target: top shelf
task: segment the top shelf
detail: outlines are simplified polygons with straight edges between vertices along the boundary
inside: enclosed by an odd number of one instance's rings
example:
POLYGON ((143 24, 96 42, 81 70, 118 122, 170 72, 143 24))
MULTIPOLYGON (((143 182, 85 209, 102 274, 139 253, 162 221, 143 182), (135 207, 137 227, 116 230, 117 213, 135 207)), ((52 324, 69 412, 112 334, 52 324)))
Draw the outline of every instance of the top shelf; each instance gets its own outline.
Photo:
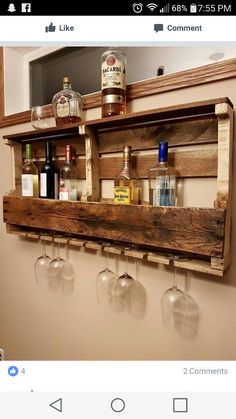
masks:
POLYGON ((76 124, 72 124, 61 127, 56 127, 45 129, 35 130, 4 136, 3 138, 20 143, 24 143, 28 141, 43 141, 52 138, 61 139, 80 134, 83 134, 83 128, 85 126, 97 131, 114 130, 126 127, 132 127, 150 124, 152 123, 166 121, 172 121, 180 119, 197 117, 207 115, 216 118, 215 109, 215 105, 225 103, 233 109, 233 103, 226 97, 218 98, 212 100, 193 102, 181 105, 177 105, 140 112, 132 113, 120 116, 110 117, 81 122, 76 124))

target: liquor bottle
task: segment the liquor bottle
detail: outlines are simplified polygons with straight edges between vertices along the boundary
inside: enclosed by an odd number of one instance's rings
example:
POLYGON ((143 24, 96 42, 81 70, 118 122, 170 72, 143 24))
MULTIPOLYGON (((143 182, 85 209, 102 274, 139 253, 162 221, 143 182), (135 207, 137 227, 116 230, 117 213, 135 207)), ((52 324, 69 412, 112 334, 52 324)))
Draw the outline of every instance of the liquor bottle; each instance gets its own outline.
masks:
POLYGON ((140 185, 138 177, 134 171, 131 166, 131 146, 124 146, 123 151, 123 165, 122 169, 120 173, 114 180, 114 204, 122 204, 126 205, 133 204, 140 204, 140 185))
POLYGON ((59 199, 62 200, 67 200, 76 201, 78 198, 78 177, 76 168, 73 164, 72 157, 72 148, 70 145, 66 145, 65 150, 65 162, 60 171, 60 178, 59 195, 59 199))
POLYGON ((81 121, 82 111, 82 97, 79 93, 72 90, 71 86, 71 82, 69 77, 63 77, 63 90, 55 94, 52 101, 56 123, 57 126, 61 126, 73 123, 77 123, 81 121))
POLYGON ((101 60, 102 60, 101 67, 101 79, 102 101, 102 117, 112 116, 117 115, 122 115, 126 113, 126 69, 127 59, 125 54, 121 51, 114 48, 111 48, 103 53, 101 60))
POLYGON ((177 180, 178 173, 175 168, 171 167, 168 163, 168 141, 164 141, 159 143, 158 164, 154 167, 149 169, 149 204, 156 206, 175 206, 177 202, 176 194, 176 190, 177 180))
POLYGON ((45 162, 41 170, 40 175, 40 197, 43 198, 54 199, 58 199, 58 179, 59 171, 52 161, 52 143, 46 141, 45 146, 45 162))
POLYGON ((32 151, 31 144, 26 144, 25 159, 24 164, 22 170, 22 196, 33 197, 38 197, 38 169, 36 165, 34 163, 32 159, 32 151))

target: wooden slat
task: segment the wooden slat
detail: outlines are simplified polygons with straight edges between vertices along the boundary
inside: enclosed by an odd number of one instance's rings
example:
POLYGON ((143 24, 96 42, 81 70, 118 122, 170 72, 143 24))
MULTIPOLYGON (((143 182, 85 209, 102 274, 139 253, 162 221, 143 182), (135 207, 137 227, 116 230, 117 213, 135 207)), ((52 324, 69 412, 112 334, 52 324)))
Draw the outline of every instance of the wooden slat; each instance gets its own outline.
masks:
POLYGON ((87 241, 85 245, 86 248, 94 250, 101 250, 103 246, 104 245, 97 243, 99 242, 91 241, 87 241))
POLYGON ((217 257, 222 257, 223 251, 223 245, 225 214, 225 209, 199 208, 159 207, 141 206, 126 206, 109 204, 72 202, 4 196, 4 219, 6 223, 37 228, 43 228, 67 234, 73 234, 110 240, 117 240, 142 246, 152 246, 157 248, 217 257))
POLYGON ((124 255, 130 257, 137 259, 138 259, 142 260, 146 254, 147 252, 139 250, 129 249, 128 250, 124 250, 124 255))
POLYGON ((205 274, 211 274, 217 277, 223 277, 224 272, 222 271, 224 270, 215 269, 212 267, 208 261, 199 260, 195 259, 192 259, 183 261, 179 260, 174 262, 174 266, 184 269, 200 272, 201 272, 205 274))
POLYGON ((131 129, 123 129, 100 132, 98 135, 99 141, 99 149, 100 153, 118 152, 122 151, 124 145, 131 145, 133 150, 143 150, 155 148, 159 143, 163 139, 167 140, 170 147, 175 146, 208 143, 216 143, 218 135, 217 130, 217 121, 215 118, 203 117, 199 117, 192 120, 178 122, 153 124, 148 127, 142 127, 142 126, 131 129))
POLYGON ((167 256, 157 252, 151 252, 153 253, 148 253, 147 258, 147 260, 151 262, 158 263, 166 265, 169 265, 170 263, 170 257, 167 256))
POLYGON ((87 130, 85 141, 86 166, 85 168, 86 172, 86 195, 87 201, 99 201, 100 197, 100 189, 99 174, 99 157, 98 146, 96 138, 92 130, 87 130))
POLYGON ((78 247, 82 247, 85 246, 86 242, 86 241, 78 239, 70 239, 69 244, 72 246, 78 247))
MULTIPOLYGON (((65 147, 68 143, 69 144, 73 147, 73 154, 74 156, 78 156, 85 155, 85 148, 84 139, 80 139, 80 138, 77 134, 72 137, 67 138, 69 139, 53 140, 53 153, 54 157, 59 158, 57 157, 64 158, 65 156, 65 147)), ((43 142, 38 142, 34 143, 33 141, 32 146, 32 156, 37 159, 41 158, 45 158, 45 143, 43 142)), ((22 145, 23 148, 22 153, 23 151, 23 156, 25 156, 25 147, 26 146, 22 145)))
MULTIPOLYGON (((184 178, 187 177, 210 177, 217 176, 217 150, 210 149, 208 150, 198 150, 182 152, 177 152, 169 153, 169 163, 178 170, 180 177, 184 178)), ((99 165, 99 175, 100 179, 114 179, 120 171, 122 167, 122 157, 106 157, 104 158, 100 158, 99 165)), ((157 153, 154 155, 150 155, 132 156, 132 165, 140 179, 148 178, 148 172, 149 168, 155 166, 157 163, 157 153)))
POLYGON ((216 113, 218 117, 218 163, 217 186, 217 195, 215 207, 224 207, 227 209, 226 216, 224 246, 224 251, 223 264, 225 270, 230 263, 231 237, 232 213, 232 183, 233 161, 233 122, 234 118, 233 111, 227 103, 216 105, 216 113))

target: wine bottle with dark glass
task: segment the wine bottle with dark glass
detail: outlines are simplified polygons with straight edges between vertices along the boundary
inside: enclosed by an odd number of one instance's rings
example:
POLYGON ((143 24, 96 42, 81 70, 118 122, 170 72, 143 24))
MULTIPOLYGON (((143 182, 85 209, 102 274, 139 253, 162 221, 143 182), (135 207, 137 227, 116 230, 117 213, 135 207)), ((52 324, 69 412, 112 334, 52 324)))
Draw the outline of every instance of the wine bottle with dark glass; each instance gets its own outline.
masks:
POLYGON ((59 171, 53 162, 52 157, 52 143, 50 142, 46 142, 45 145, 45 162, 40 172, 40 198, 54 199, 58 199, 58 189, 59 175, 59 171))

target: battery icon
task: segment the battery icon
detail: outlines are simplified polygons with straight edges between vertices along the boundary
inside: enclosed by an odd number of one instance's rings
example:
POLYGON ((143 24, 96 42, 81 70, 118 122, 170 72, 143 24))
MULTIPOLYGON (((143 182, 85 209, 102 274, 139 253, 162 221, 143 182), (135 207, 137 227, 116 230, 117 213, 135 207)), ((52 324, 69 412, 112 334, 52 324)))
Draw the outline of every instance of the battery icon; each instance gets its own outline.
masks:
POLYGON ((197 5, 193 3, 191 4, 190 5, 190 13, 197 13, 197 5))

